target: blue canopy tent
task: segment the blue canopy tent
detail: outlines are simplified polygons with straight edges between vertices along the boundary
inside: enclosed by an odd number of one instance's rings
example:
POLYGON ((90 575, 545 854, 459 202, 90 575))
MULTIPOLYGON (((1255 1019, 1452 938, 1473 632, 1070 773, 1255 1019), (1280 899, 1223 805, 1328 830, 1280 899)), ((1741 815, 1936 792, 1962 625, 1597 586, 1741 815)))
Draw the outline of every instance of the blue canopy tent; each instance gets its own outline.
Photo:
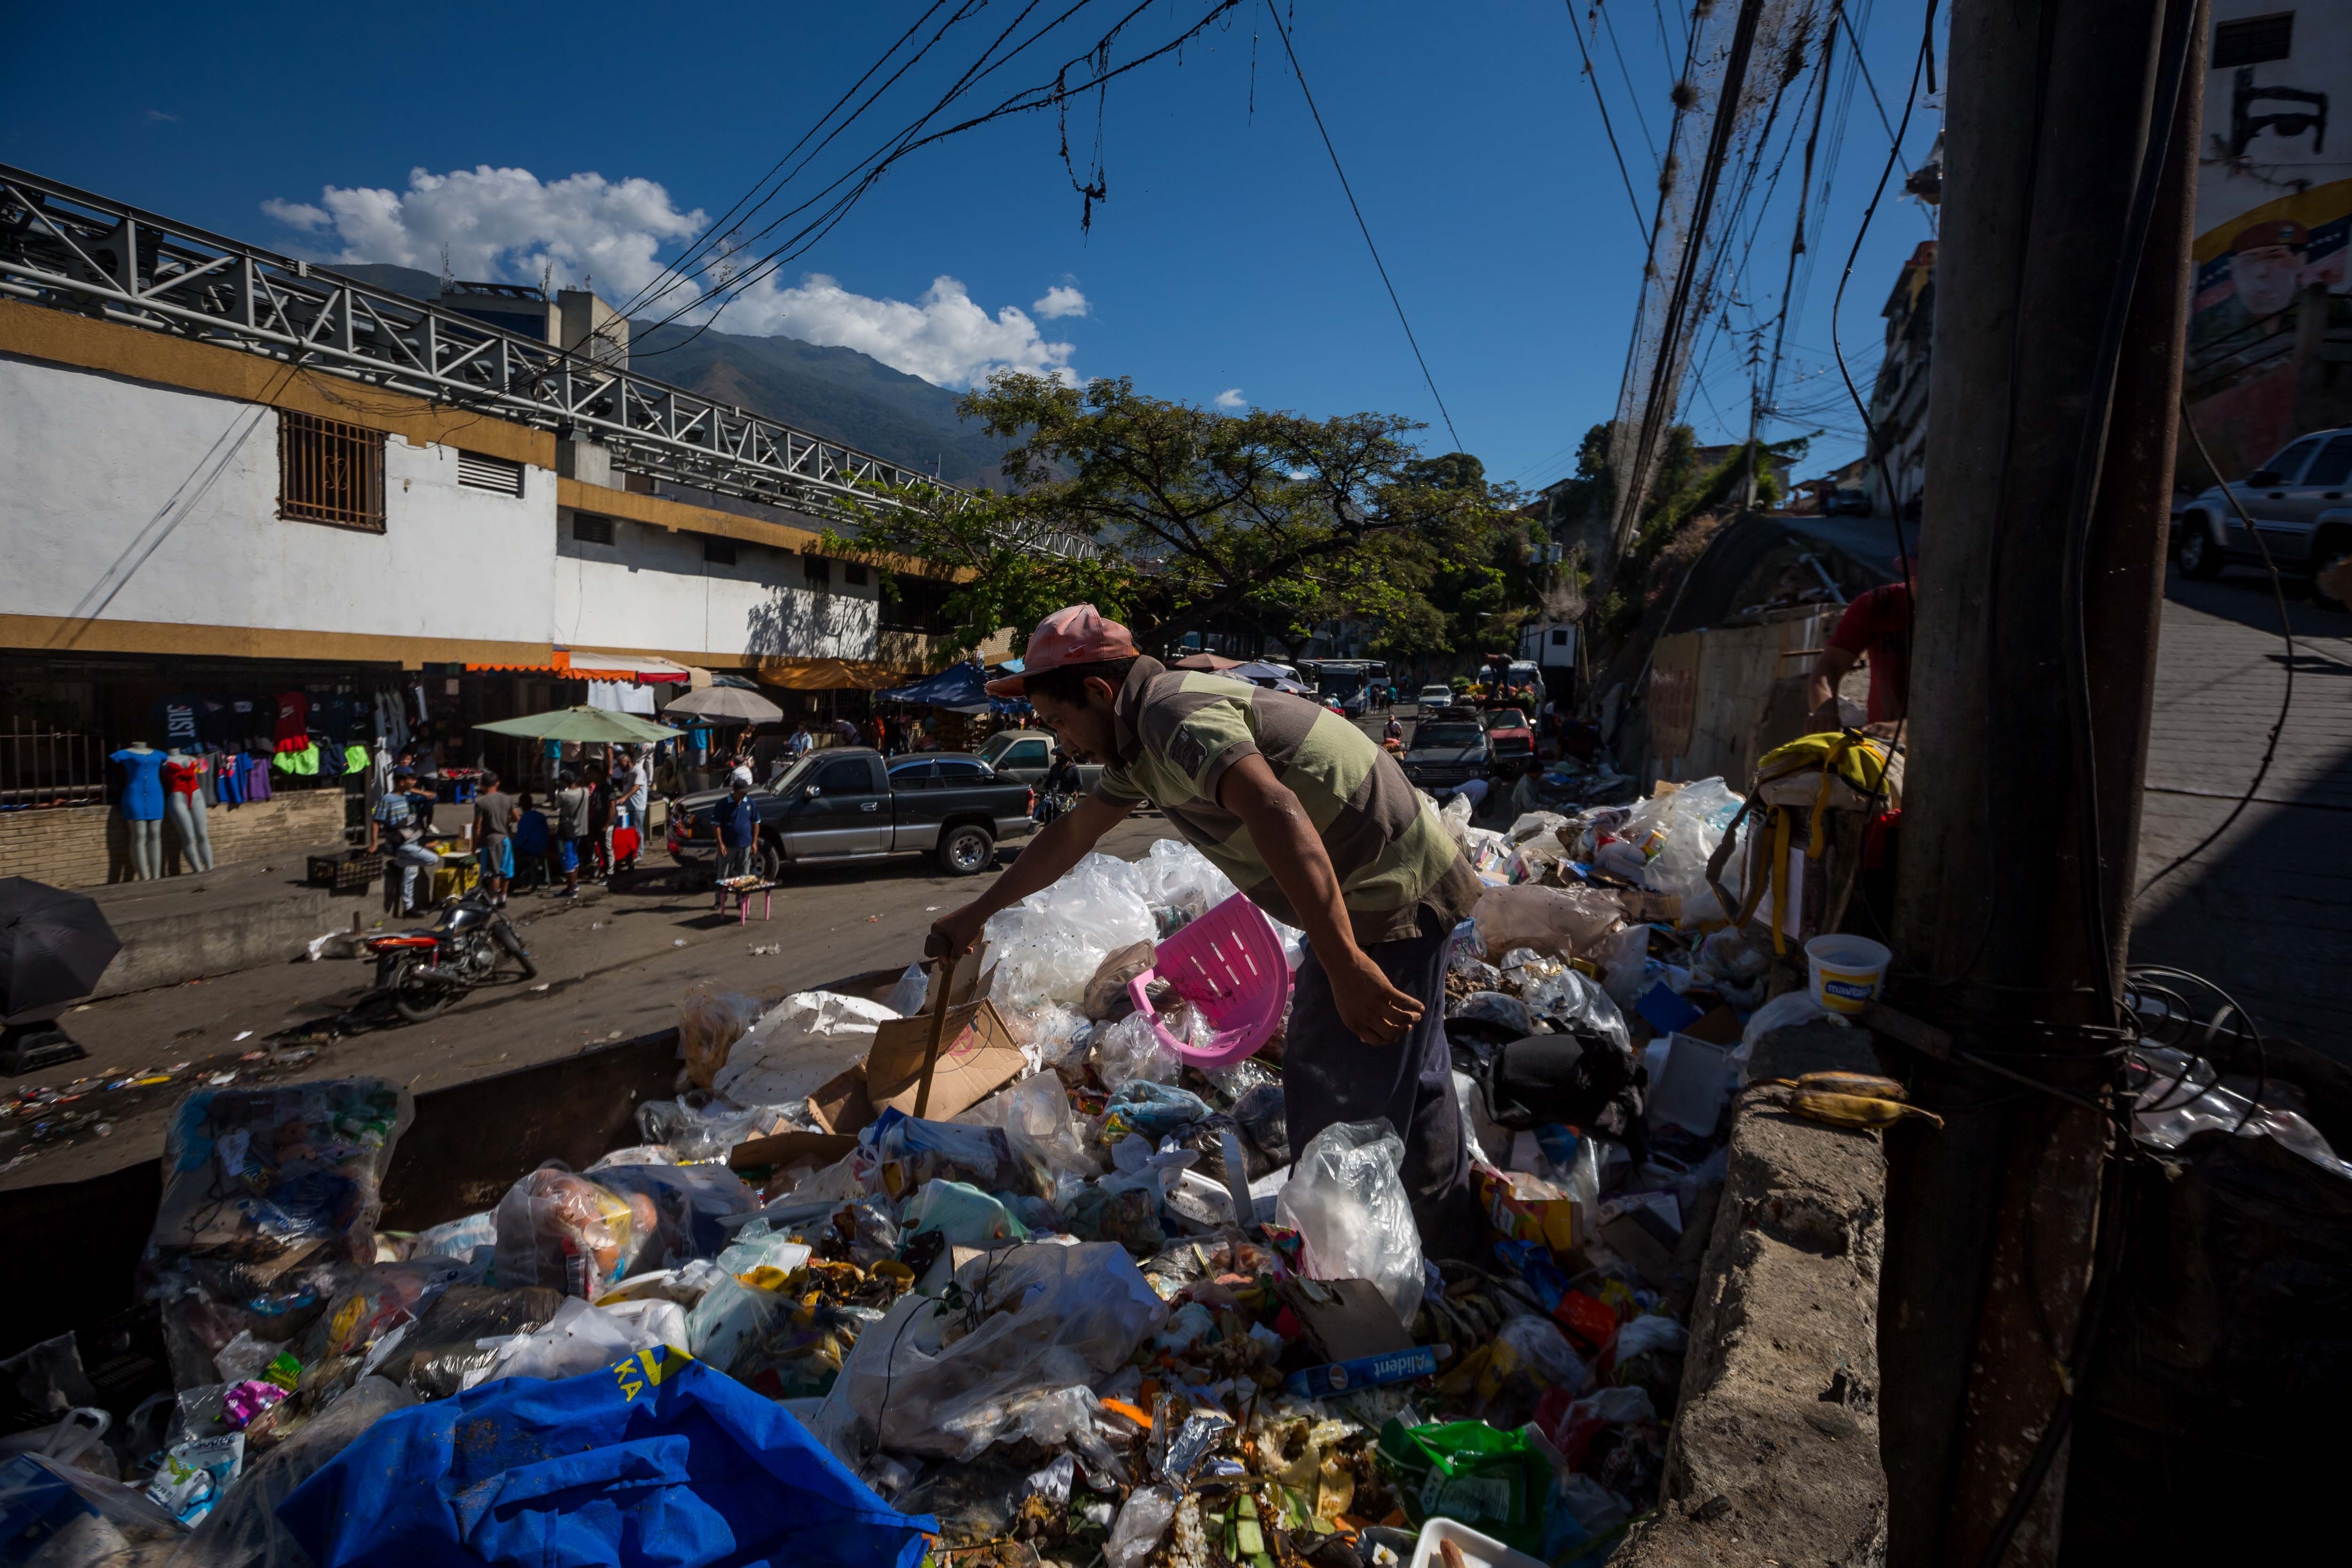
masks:
POLYGON ((987 675, 980 667, 961 661, 944 670, 906 686, 877 691, 876 700, 935 706, 970 716, 991 712, 1006 713, 1027 711, 1027 703, 991 698, 984 689, 987 675))

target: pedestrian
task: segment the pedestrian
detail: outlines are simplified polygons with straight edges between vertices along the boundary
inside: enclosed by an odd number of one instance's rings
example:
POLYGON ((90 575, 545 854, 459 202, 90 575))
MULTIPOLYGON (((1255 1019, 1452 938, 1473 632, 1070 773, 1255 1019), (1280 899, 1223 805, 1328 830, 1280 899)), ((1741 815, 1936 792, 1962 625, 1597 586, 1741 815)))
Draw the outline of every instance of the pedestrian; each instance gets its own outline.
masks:
POLYGON ((551 801, 555 808, 554 837, 557 866, 564 877, 564 887, 554 896, 566 899, 577 899, 581 863, 582 843, 588 837, 591 795, 575 771, 568 767, 562 772, 551 801))
POLYGON ((587 844, 592 858, 595 880, 604 880, 609 877, 612 858, 611 839, 614 814, 614 798, 608 768, 603 762, 589 764, 586 780, 590 795, 587 844))
POLYGON ((1912 619, 1912 595, 1907 579, 1871 589, 1855 597, 1847 606, 1808 676, 1807 697, 1815 732, 1843 729, 1837 689, 1841 679, 1859 662, 1867 662, 1869 672, 1866 724, 1891 728, 1906 714, 1912 619))
POLYGON ((730 784, 740 782, 748 787, 755 781, 749 756, 740 752, 730 758, 730 784))
POLYGON ((834 721, 832 728, 837 744, 847 746, 856 745, 858 737, 856 726, 847 718, 842 717, 834 721))
POLYGON ((512 838, 512 854, 515 863, 532 873, 532 886, 546 887, 549 881, 547 859, 552 847, 552 835, 547 816, 536 807, 533 795, 526 792, 519 798, 512 838))
POLYGON ((760 822, 756 805, 751 798, 749 779, 739 777, 730 779, 729 796, 715 807, 714 816, 719 833, 721 855, 714 894, 714 909, 724 909, 727 879, 751 875, 756 864, 760 822))
POLYGON ((1281 1072, 1293 1148, 1333 1124, 1385 1119, 1405 1140, 1403 1179, 1426 1254, 1435 1258, 1484 1259, 1486 1230, 1472 1188, 1444 1019, 1445 963, 1453 932, 1481 894, 1479 879, 1391 758, 1349 720, 1328 714, 1312 700, 1205 674, 1176 671, 1138 652, 1127 630, 1082 604, 1049 615, 1026 643, 1024 673, 989 683, 990 696, 1027 698, 1073 756, 1104 765, 1092 792, 1034 836, 987 890, 934 924, 950 960, 972 945, 988 917, 1053 884, 1137 806, 1149 801, 1271 917, 1306 930, 1309 954, 1297 972, 1281 1072))
POLYGON ((414 768, 404 766, 394 769, 394 788, 380 799, 370 819, 366 853, 373 856, 382 845, 392 862, 400 868, 400 912, 404 918, 419 914, 422 907, 415 896, 415 883, 420 871, 428 876, 439 867, 439 857, 426 842, 433 835, 431 813, 418 811, 414 768))
POLYGON ((504 907, 513 871, 512 828, 519 810, 514 797, 500 792, 500 778, 493 769, 480 773, 475 801, 475 845, 483 890, 494 907, 504 907))
POLYGON ((788 741, 790 755, 795 761, 806 755, 814 746, 814 738, 805 721, 797 724, 788 741))
POLYGON ((1383 742, 1401 744, 1403 739, 1403 728, 1400 720, 1391 713, 1383 726, 1383 742))
POLYGON ((1446 799, 1458 795, 1467 798, 1471 805, 1471 816, 1474 823, 1481 814, 1491 787, 1488 780, 1480 776, 1473 776, 1449 793, 1446 799))
POLYGON ((646 831, 652 780, 652 760, 649 747, 640 747, 627 754, 628 792, 626 797, 627 826, 636 833, 635 847, 625 859, 625 866, 634 868, 641 853, 646 831))
POLYGON ((1513 787, 1509 803, 1513 822, 1530 813, 1545 809, 1540 795, 1538 782, 1541 776, 1541 763, 1530 757, 1521 763, 1519 775, 1513 787))

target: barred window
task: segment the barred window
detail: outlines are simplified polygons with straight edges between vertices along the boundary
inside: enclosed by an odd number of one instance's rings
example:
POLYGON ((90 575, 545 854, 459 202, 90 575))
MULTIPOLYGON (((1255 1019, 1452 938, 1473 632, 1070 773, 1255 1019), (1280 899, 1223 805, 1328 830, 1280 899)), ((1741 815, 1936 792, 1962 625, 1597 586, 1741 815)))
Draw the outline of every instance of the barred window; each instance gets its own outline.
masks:
POLYGON ((384 531, 384 437, 379 432, 289 410, 281 410, 279 430, 280 484, 278 516, 381 532, 384 531))
POLYGON ((612 519, 577 512, 573 518, 572 531, 575 541, 579 542, 610 546, 615 542, 614 523, 612 519))
POLYGON ((706 563, 731 566, 737 564, 737 547, 734 541, 704 535, 702 542, 703 558, 706 563))
POLYGON ((810 553, 804 557, 804 580, 807 586, 821 592, 830 590, 830 559, 810 553))

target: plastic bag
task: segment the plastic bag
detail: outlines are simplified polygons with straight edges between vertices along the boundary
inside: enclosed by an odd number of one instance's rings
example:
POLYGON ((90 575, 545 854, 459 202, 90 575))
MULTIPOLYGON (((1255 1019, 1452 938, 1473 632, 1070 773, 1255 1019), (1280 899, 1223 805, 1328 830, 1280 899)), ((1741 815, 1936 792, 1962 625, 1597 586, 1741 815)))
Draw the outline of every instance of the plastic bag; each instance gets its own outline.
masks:
POLYGON ((1108 1568, 1141 1568, 1166 1534, 1175 1514, 1179 1495, 1177 1489, 1161 1483, 1134 1489, 1121 1508, 1104 1550, 1108 1568))
POLYGON ((1002 1090, 950 1120, 967 1125, 1002 1127, 1013 1142, 1016 1153, 1027 1152, 1055 1175, 1089 1179, 1100 1173, 1100 1164, 1087 1150, 1082 1132, 1071 1109, 1066 1089, 1055 1074, 1039 1073, 1002 1090))
POLYGON ((1478 991, 1455 999, 1446 1005, 1446 1017, 1449 1023, 1463 1022, 1488 1026, 1508 1038, 1517 1038, 1537 1032, 1531 1008, 1522 1000, 1496 991, 1478 991))
POLYGON ((760 1018, 764 1008, 761 998, 739 993, 714 993, 698 985, 688 990, 679 1004, 680 1052, 688 1078, 698 1088, 709 1090, 716 1074, 727 1064, 731 1048, 760 1018))
POLYGON ((1852 1026, 1845 1016, 1823 1008, 1806 989, 1799 988, 1768 1001, 1751 1015, 1743 1030, 1739 1053, 1743 1065, 1766 1036, 1780 1028, 1825 1020, 1840 1026, 1852 1026))
POLYGON ((624 1278, 647 1239, 659 1228, 658 1209, 653 1199, 642 1194, 624 1195, 551 1162, 515 1183, 497 1210, 496 1278, 504 1288, 543 1285, 591 1300, 624 1278))
POLYGON ((1602 990, 1620 1009, 1633 1005, 1642 990, 1647 966, 1650 929, 1646 923, 1633 923, 1612 934, 1595 956, 1603 966, 1602 990))
POLYGON ((1401 1174, 1404 1143, 1385 1118, 1367 1121, 1332 1124, 1317 1134, 1300 1153, 1291 1176, 1276 1200, 1279 1222, 1298 1231, 1305 1244, 1306 1273, 1319 1279, 1362 1279, 1374 1282, 1402 1324, 1411 1325, 1424 1291, 1422 1244, 1401 1174))
POLYGON ((1601 985, 1580 972, 1570 967, 1528 985, 1523 996, 1529 1011, 1565 1027, 1584 1026, 1613 1039, 1619 1046, 1630 1049, 1630 1029, 1620 1010, 1601 985))
POLYGON ((926 1298, 906 1296, 863 1335, 810 1426, 837 1457, 856 1467, 879 1449, 969 1460, 1017 1425, 1024 1403, 1048 1392, 1094 1383, 1126 1361, 1165 1316, 1164 1306, 1124 1249, 1103 1242, 1073 1246, 1030 1244, 972 1259, 954 1278, 975 1308, 957 1312, 926 1298))
POLYGON ((730 1232, 723 1221, 758 1206, 755 1193, 730 1170, 722 1165, 607 1164, 601 1162, 589 1171, 597 1184, 632 1202, 633 1211, 642 1215, 645 1200, 651 1205, 656 1224, 640 1236, 626 1273, 677 1267, 693 1258, 711 1256, 726 1245, 730 1232))
POLYGON ((1150 907, 1176 910, 1187 921, 1198 918, 1236 892, 1235 885, 1198 848, 1180 837, 1156 840, 1146 856, 1134 864, 1134 885, 1150 907))
POLYGON ((1708 777, 1640 802, 1617 836, 1639 849, 1646 862, 1639 880, 1651 890, 1692 899, 1707 892, 1705 867, 1744 801, 1718 777, 1708 777))
POLYGON ((142 1548, 155 1552, 184 1537, 186 1530, 169 1510, 157 1504, 141 1490, 38 1455, 21 1454, 0 1462, 0 1562, 37 1568, 89 1568, 131 1559, 142 1548))
POLYGON ((636 1120, 641 1136, 650 1144, 667 1147, 678 1161, 722 1160, 736 1144, 776 1132, 809 1130, 803 1105, 740 1107, 695 1090, 680 1100, 649 1100, 637 1106, 636 1120))
POLYGON ((411 1249, 411 1258, 445 1257, 469 1267, 488 1267, 495 1249, 497 1233, 495 1211, 486 1211, 419 1232, 411 1249))
POLYGON ((997 976, 990 994, 1016 1006, 1034 1006, 1036 997, 1075 1009, 1084 1005, 1087 984, 1110 952, 1158 937, 1158 924, 1136 885, 1135 870, 1127 861, 1093 852, 1051 886, 991 918, 982 931, 997 976))
POLYGON ((567 1299, 551 1321, 541 1328, 492 1342, 489 1364, 471 1370, 463 1380, 465 1388, 507 1377, 564 1378, 599 1371, 661 1342, 636 1321, 610 1313, 578 1299, 567 1299))
POLYGON ((278 1522, 275 1511, 281 1501, 383 1415, 417 1403, 414 1394, 384 1378, 363 1377, 288 1436, 257 1458, 170 1560, 174 1568, 312 1568, 312 1561, 278 1522))
POLYGON ((996 1241, 1027 1239, 1028 1228, 992 1196, 965 1183, 935 1179, 925 1184, 908 1199, 902 1219, 908 1237, 938 1231, 951 1245, 982 1247, 996 1241))
POLYGON ((1050 1194, 1053 1183, 1041 1167, 1017 1155, 1005 1129, 912 1118, 892 1112, 867 1131, 867 1146, 873 1151, 884 1189, 894 1199, 902 1199, 927 1182, 938 1179, 965 1182, 983 1191, 1050 1194))
POLYGON ((912 1017, 922 1012, 929 989, 929 973, 919 960, 908 964, 897 982, 884 1005, 900 1016, 912 1017))
POLYGON ((1496 1332, 1485 1365, 1475 1375, 1473 1408, 1479 1418, 1500 1429, 1523 1426, 1549 1389, 1558 1387, 1580 1395, 1593 1385, 1593 1372, 1570 1346, 1561 1330, 1549 1319, 1529 1315, 1508 1320, 1496 1332))
POLYGON ((1286 1098, 1279 1080, 1253 1088, 1234 1102, 1232 1115, 1245 1135, 1248 1143, 1261 1156, 1263 1163, 1251 1173, 1251 1179, 1290 1164, 1293 1157, 1286 1123, 1286 1098))
POLYGON ((462 1284, 450 1286, 415 1323, 403 1326, 378 1342, 364 1370, 402 1384, 423 1398, 444 1398, 459 1391, 468 1372, 488 1365, 494 1357, 478 1343, 535 1330, 551 1321, 563 1303, 563 1293, 550 1288, 503 1289, 462 1284))
POLYGON ((878 1003, 820 990, 790 994, 762 1016, 739 1039, 710 1086, 716 1092, 738 1106, 797 1106, 851 1061, 864 1058, 873 1045, 878 1025, 901 1016, 878 1003))
POLYGON ((254 1316, 272 1318, 317 1305, 350 1275, 375 1260, 382 1177, 399 1137, 415 1115, 408 1090, 381 1079, 347 1079, 256 1089, 201 1089, 188 1095, 173 1112, 165 1134, 163 1190, 143 1262, 152 1297, 195 1294, 237 1319, 210 1321, 229 1330, 207 1348, 206 1358, 254 1316))
POLYGON ((1478 900, 1474 916, 1481 940, 1489 952, 1526 946, 1562 957, 1575 956, 1595 947, 1625 915, 1617 895, 1595 887, 1553 888, 1523 884, 1486 889, 1478 900))
POLYGON ((1168 1084, 1139 1079, 1120 1084, 1107 1100, 1099 1137, 1112 1142, 1129 1131, 1155 1141, 1207 1121, 1212 1114, 1206 1103, 1192 1092, 1168 1084))
POLYGON ((1134 1013, 1095 1033, 1090 1057, 1098 1079, 1112 1089, 1137 1079, 1173 1085, 1181 1074, 1181 1062, 1160 1042, 1151 1022, 1139 1013, 1134 1013))

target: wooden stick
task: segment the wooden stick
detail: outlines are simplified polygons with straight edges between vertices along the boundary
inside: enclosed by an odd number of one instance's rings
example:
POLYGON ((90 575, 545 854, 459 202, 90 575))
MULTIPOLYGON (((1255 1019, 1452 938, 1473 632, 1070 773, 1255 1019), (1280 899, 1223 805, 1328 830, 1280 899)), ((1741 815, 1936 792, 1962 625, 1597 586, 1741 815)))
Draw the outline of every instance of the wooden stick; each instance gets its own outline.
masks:
POLYGON ((926 938, 926 955, 934 958, 933 973, 934 1005, 932 1010, 932 1026, 919 1079, 914 1115, 918 1120, 925 1119, 938 1058, 942 1046, 953 974, 953 963, 945 955, 943 940, 933 933, 926 938))

